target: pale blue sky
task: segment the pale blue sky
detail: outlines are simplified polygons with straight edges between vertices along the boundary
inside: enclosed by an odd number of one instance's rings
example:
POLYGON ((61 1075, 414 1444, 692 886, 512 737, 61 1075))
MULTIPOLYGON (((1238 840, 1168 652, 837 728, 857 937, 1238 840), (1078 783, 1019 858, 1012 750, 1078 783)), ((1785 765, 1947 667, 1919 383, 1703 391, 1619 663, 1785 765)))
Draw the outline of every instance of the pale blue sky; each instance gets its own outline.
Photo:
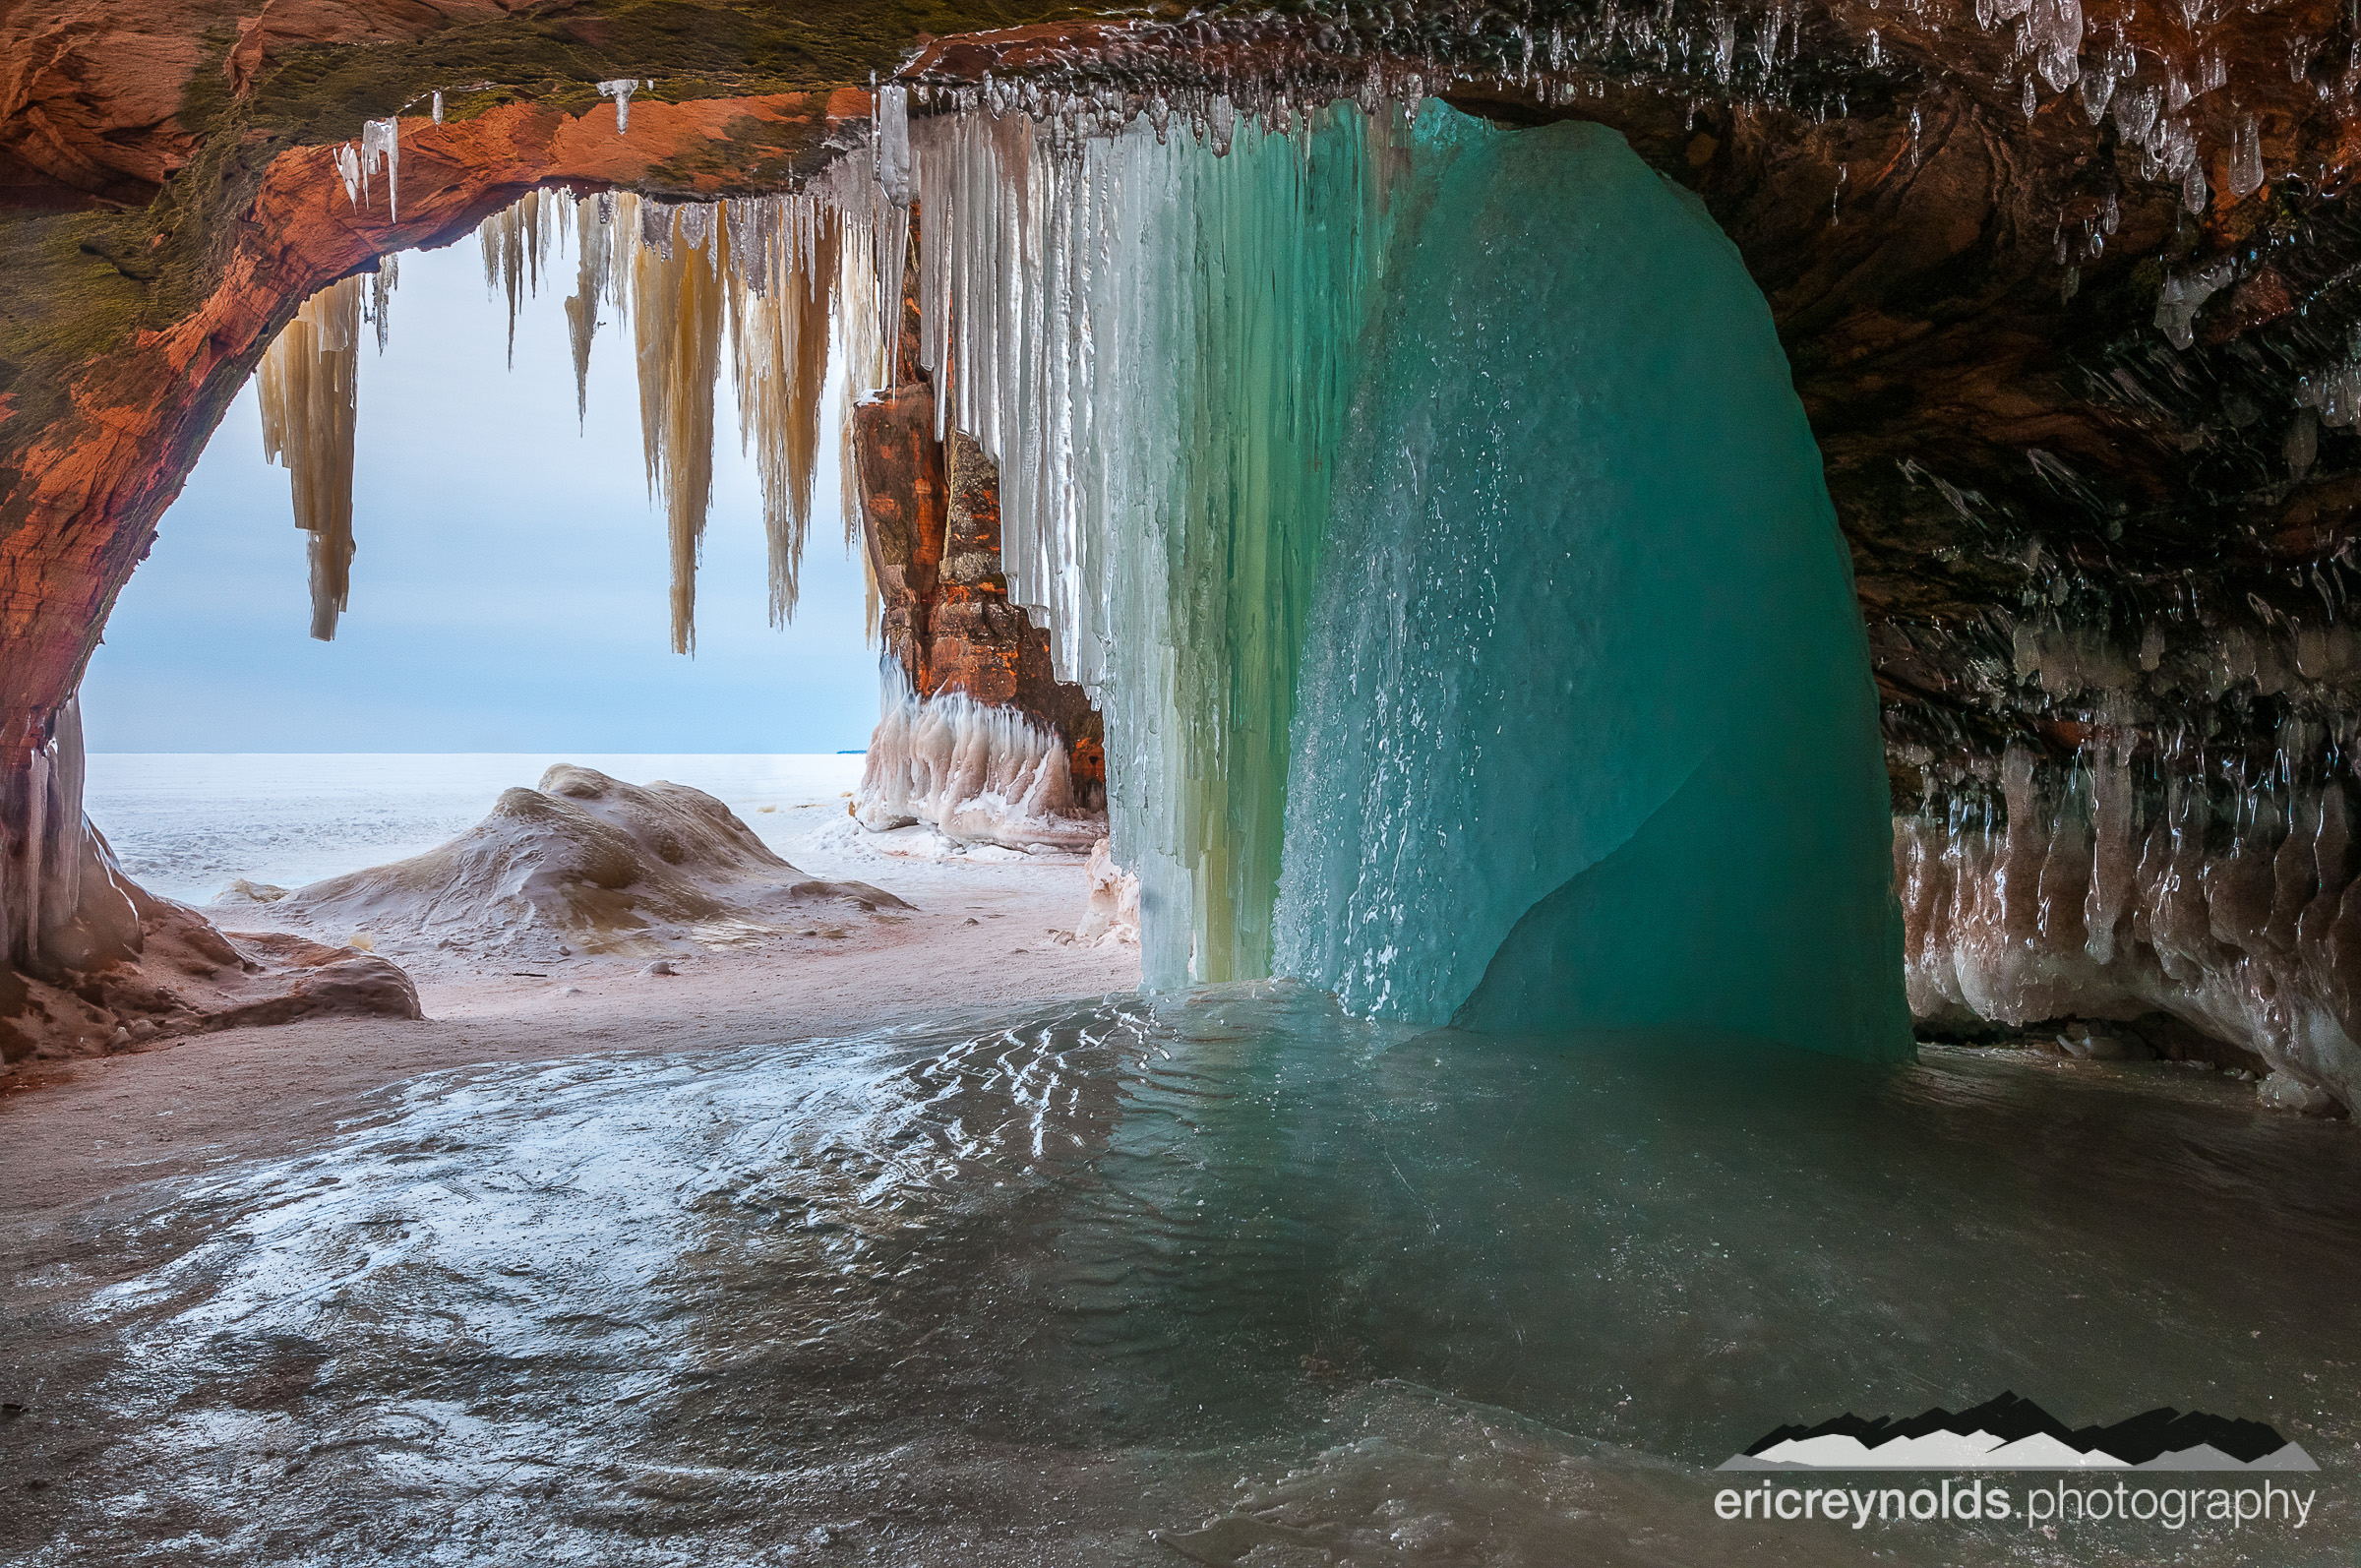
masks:
POLYGON ((665 525, 647 500, 631 344, 609 314, 593 352, 586 433, 578 433, 563 308, 575 269, 563 263, 519 315, 514 372, 505 367, 506 303, 488 301, 474 240, 401 258, 388 352, 362 349, 351 600, 334 643, 310 640, 304 535, 293 527, 286 471, 264 462, 254 390, 240 393, 117 605, 83 689, 90 749, 113 752, 577 751, 614 753, 827 752, 864 747, 878 711, 877 656, 862 644, 862 569, 843 549, 832 396, 798 618, 784 633, 769 629, 757 481, 740 450, 727 372, 721 384, 716 487, 698 591, 698 652, 693 660, 669 652, 665 525))

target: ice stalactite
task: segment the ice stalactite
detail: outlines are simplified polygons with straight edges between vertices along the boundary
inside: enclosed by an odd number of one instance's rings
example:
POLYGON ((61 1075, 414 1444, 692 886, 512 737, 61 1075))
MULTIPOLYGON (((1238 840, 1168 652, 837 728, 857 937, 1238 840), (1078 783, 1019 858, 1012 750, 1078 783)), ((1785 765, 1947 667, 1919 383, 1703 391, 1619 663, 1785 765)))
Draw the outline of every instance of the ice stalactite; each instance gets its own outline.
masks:
MULTIPOLYGON (((90 971, 115 957, 140 951, 139 921, 125 893, 111 853, 84 816, 85 754, 78 697, 69 697, 52 718, 43 744, 19 765, 0 771, 0 981, 12 970, 53 979, 64 969, 90 971)), ((14 1061, 14 1030, 0 1017, 0 1055, 14 1061)))
POLYGON ((634 260, 634 311, 644 453, 650 491, 665 509, 671 561, 671 639, 675 652, 693 652, 696 575, 712 491, 715 397, 723 338, 725 226, 714 221, 713 209, 640 203, 642 243, 634 260))
POLYGON ((487 294, 505 294, 508 308, 508 357, 513 369, 515 324, 526 284, 526 267, 523 234, 524 213, 528 204, 538 205, 539 193, 534 191, 518 202, 486 218, 476 233, 482 254, 487 294))
POLYGON ((1087 850, 1105 834, 1104 819, 1077 800, 1064 741, 1018 710, 985 704, 955 691, 922 700, 889 661, 884 674, 887 701, 868 752, 857 814, 863 825, 877 831, 922 822, 960 843, 1087 850))
POLYGON ((2254 777, 2233 753, 2211 756, 2189 730, 2160 737, 2132 730, 2099 731, 2063 761, 2011 746, 1996 781, 1932 779, 1918 811, 1895 818, 1896 876, 1905 910, 1907 986, 1913 1011, 1938 1026, 1987 1020, 2023 1024, 2070 1018, 2127 1020, 2157 1011, 2262 1056, 2273 1068, 2356 1105, 2361 1083, 2361 881, 2355 880, 2354 785, 2344 746, 2312 734, 2297 720, 2282 753, 2254 777))
MULTIPOLYGON (((711 492, 714 404, 726 325, 744 447, 755 458, 762 489, 774 625, 791 617, 812 505, 832 338, 843 341, 848 367, 847 395, 882 384, 887 372, 880 346, 886 312, 874 265, 907 215, 879 220, 890 209, 876 188, 871 158, 863 151, 796 193, 711 204, 674 204, 616 192, 583 199, 537 191, 485 220, 479 232, 488 290, 508 298, 512 348, 517 312, 538 287, 554 240, 570 231, 577 253, 574 293, 565 302, 580 415, 586 412, 588 365, 604 305, 631 320, 651 492, 664 504, 671 546, 674 643, 684 653, 694 648, 695 570, 711 492)), ((856 502, 847 496, 848 543, 857 527, 856 502)))
POLYGON ((399 135, 397 118, 364 121, 359 151, 359 159, 365 194, 371 174, 382 165, 385 173, 389 222, 398 219, 398 186, 399 135))
POLYGON ((833 292, 839 266, 838 226, 815 199, 728 204, 732 267, 729 273, 730 331, 742 445, 754 457, 761 489, 768 550, 770 618, 774 626, 786 625, 797 605, 799 569, 809 530, 820 440, 821 398, 827 378, 833 292))
MULTIPOLYGON (((586 424, 587 384, 590 360, 601 305, 614 300, 612 251, 618 213, 616 197, 603 195, 594 201, 577 201, 575 205, 577 274, 575 291, 565 302, 571 351, 577 391, 577 425, 586 424)), ((636 222, 636 212, 628 215, 628 220, 636 222)))
POLYGON ((1108 717, 1109 801, 1116 858, 1142 877, 1143 972, 1151 986, 1248 978, 1268 973, 1295 667, 1327 512, 1328 458, 1341 435, 1361 332, 1391 217, 1382 170, 1397 123, 1342 108, 1306 121, 1299 138, 1241 122, 1227 158, 1140 124, 1085 138, 1020 115, 945 115, 912 126, 914 185, 928 220, 920 225, 921 361, 936 377, 946 425, 971 434, 1001 471, 1002 552, 1013 598, 1049 627, 1058 678, 1081 683, 1108 717))
POLYGON ((308 299, 267 352, 257 376, 266 457, 290 470, 295 524, 308 534, 313 637, 331 641, 348 600, 350 564, 354 551, 351 522, 358 351, 362 311, 362 278, 355 276, 338 280, 308 299))
POLYGON ((601 95, 613 100, 616 110, 616 130, 618 135, 628 134, 631 99, 641 85, 637 79, 616 79, 598 82, 597 89, 601 95))
POLYGON ((398 256, 390 255, 381 258, 372 278, 365 314, 366 320, 374 331, 377 347, 381 355, 387 350, 390 340, 390 308, 393 295, 398 284, 398 256))

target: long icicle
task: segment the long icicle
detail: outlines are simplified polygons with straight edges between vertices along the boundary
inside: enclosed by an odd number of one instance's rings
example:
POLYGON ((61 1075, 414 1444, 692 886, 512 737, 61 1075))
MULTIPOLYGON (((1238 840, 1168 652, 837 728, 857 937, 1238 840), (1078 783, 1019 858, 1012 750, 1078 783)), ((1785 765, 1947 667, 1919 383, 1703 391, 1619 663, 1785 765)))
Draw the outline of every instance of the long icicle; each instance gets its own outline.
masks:
POLYGON ((675 652, 694 652, 696 573, 711 497, 714 400, 723 329, 721 271, 727 242, 725 229, 703 209, 674 209, 642 203, 642 215, 656 219, 664 244, 640 244, 634 265, 635 320, 644 450, 651 494, 661 498, 666 509, 671 562, 671 637, 675 652))
POLYGON ((338 280, 308 299, 267 352, 257 379, 266 457, 289 469, 296 525, 308 534, 313 638, 333 641, 339 614, 347 607, 353 543, 351 524, 358 347, 360 335, 363 280, 357 275, 338 280))

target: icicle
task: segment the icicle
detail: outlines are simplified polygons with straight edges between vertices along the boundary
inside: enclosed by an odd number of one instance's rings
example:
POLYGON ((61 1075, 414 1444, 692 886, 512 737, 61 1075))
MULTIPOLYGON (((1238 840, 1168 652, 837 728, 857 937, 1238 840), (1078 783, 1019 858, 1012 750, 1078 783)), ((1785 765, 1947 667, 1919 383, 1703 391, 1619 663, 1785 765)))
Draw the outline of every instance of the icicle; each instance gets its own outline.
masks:
POLYGON ((355 276, 338 280, 308 299, 265 354, 257 379, 266 460, 278 462, 290 472, 295 524, 307 533, 312 606, 311 636, 332 641, 339 614, 347 607, 353 543, 351 521, 358 346, 362 305, 361 280, 355 276))
POLYGON ((571 348, 577 389, 577 428, 586 428, 587 375, 602 296, 607 288, 612 262, 608 250, 615 231, 598 202, 577 199, 575 204, 577 272, 575 292, 565 301, 571 348))
POLYGON ((444 96, 442 90, 438 90, 433 92, 431 102, 431 122, 438 125, 444 124, 444 96))
POLYGON ((508 362, 513 369, 515 325, 522 298, 526 266, 524 236, 524 213, 527 203, 536 202, 538 193, 529 193, 524 200, 487 217, 477 229, 488 294, 505 293, 508 309, 508 362))
POLYGON ((2242 118, 2236 129, 2227 173, 2227 183, 2233 198, 2243 198, 2263 186, 2265 176, 2257 117, 2250 114, 2242 118))
POLYGON ((878 137, 877 171, 880 187, 893 206, 906 209, 911 203, 911 157, 906 90, 897 84, 878 88, 875 97, 878 137))
POLYGON ((769 561, 770 620, 775 627, 787 624, 797 606, 801 561, 808 535, 820 437, 820 401, 827 378, 831 290, 838 271, 838 230, 833 220, 822 222, 811 197, 770 198, 761 206, 731 203, 731 211, 769 211, 784 232, 777 248, 748 261, 734 248, 730 285, 731 327, 742 447, 752 452, 760 481, 769 561))
POLYGON ((651 214, 676 223, 692 211, 702 213, 705 245, 689 243, 684 221, 663 251, 643 244, 634 263, 634 307, 644 453, 651 496, 660 499, 666 509, 671 564, 672 647, 679 653, 695 651, 695 578, 712 487, 714 399, 721 348, 723 297, 721 255, 727 241, 712 230, 712 208, 678 209, 642 202, 642 233, 651 214))
POLYGON ((379 351, 382 356, 389 344, 390 301, 398 281, 398 255, 390 254, 380 259, 373 278, 367 317, 374 329, 379 351))
POLYGON ((636 79, 615 79, 598 82, 597 90, 601 95, 614 101, 616 108, 616 129, 619 135, 628 134, 631 99, 641 84, 636 79))
POLYGON ((343 144, 334 149, 331 155, 333 164, 341 180, 350 206, 357 209, 360 204, 363 179, 363 172, 357 153, 351 145, 343 144))
POLYGON ((390 118, 363 122, 359 158, 365 191, 370 173, 382 163, 386 173, 389 202, 389 221, 397 221, 398 137, 398 119, 390 118))

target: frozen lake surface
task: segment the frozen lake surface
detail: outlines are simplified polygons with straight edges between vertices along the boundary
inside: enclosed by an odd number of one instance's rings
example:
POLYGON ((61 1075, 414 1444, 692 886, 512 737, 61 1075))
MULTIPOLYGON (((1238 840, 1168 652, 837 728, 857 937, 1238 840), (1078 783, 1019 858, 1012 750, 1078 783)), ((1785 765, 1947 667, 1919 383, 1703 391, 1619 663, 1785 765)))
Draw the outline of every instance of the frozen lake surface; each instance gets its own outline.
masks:
POLYGON ((205 903, 235 878, 291 887, 426 851, 481 819, 504 788, 534 785, 549 765, 572 761, 640 785, 663 778, 719 796, 778 851, 786 838, 815 826, 815 810, 836 809, 859 782, 862 754, 91 754, 85 807, 133 877, 155 894, 205 903))

